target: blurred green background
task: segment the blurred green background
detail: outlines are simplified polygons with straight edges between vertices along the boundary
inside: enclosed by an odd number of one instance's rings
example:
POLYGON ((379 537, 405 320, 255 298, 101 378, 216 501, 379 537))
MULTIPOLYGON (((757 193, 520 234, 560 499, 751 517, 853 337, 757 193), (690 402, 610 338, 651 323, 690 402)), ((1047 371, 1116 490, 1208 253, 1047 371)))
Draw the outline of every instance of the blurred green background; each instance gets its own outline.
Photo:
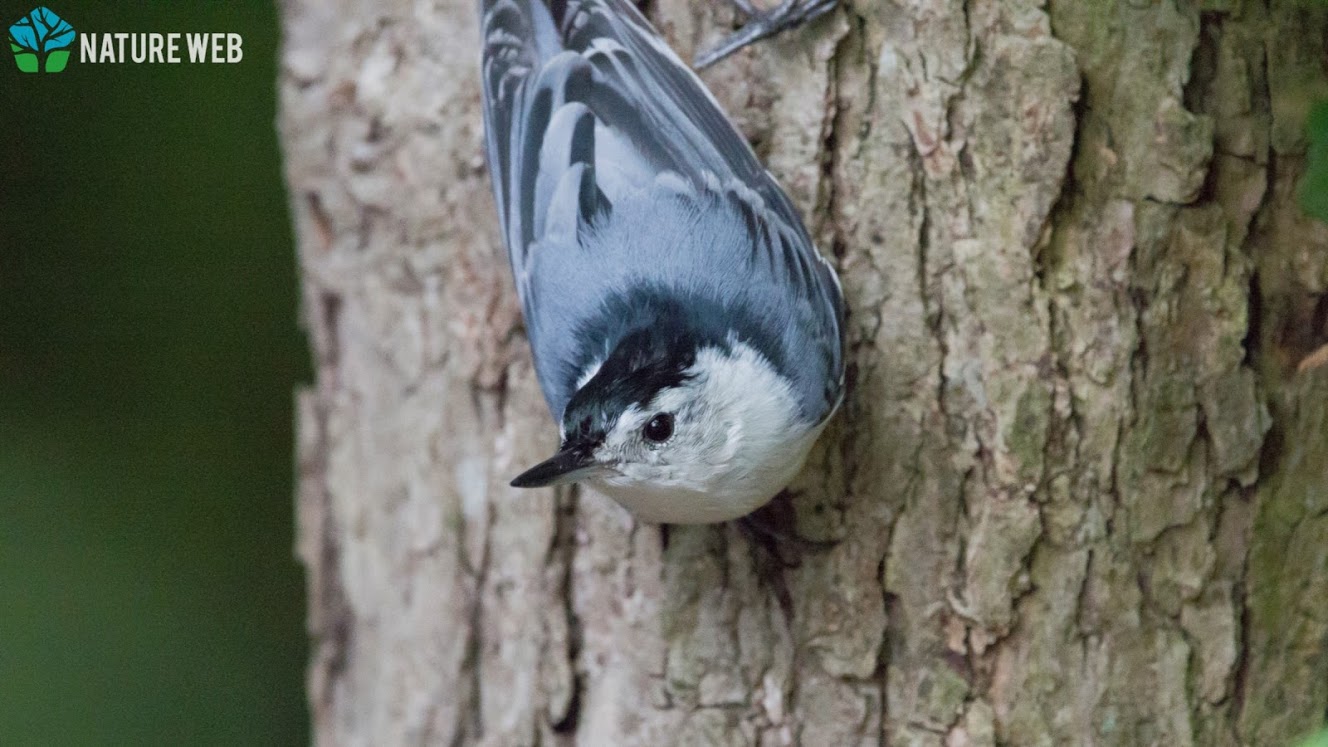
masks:
MULTIPOLYGON (((230 31, 243 34, 244 61, 236 65, 94 65, 73 60, 62 74, 21 75, 6 51, 0 62, 0 510, 0 744, 296 744, 308 741, 303 691, 303 578, 292 551, 292 391, 309 377, 306 346, 298 329, 296 271, 274 128, 275 59, 279 37, 275 10, 269 3, 192 0, 168 3, 51 0, 45 3, 80 31, 230 31)), ((6 28, 34 5, 0 0, 0 20, 6 28)))

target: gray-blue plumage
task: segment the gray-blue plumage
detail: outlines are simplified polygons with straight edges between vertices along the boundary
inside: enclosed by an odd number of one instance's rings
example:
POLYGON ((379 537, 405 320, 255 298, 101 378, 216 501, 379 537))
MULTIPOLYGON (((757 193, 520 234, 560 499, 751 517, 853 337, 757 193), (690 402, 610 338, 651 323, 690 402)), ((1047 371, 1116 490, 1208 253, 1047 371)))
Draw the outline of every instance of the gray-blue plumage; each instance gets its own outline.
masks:
POLYGON ((664 343, 725 345, 733 338, 754 346, 791 382, 804 422, 819 423, 837 406, 843 385, 843 302, 835 275, 817 252, 793 206, 697 78, 660 39, 633 6, 623 0, 482 0, 483 74, 488 157, 497 204, 534 355, 538 378, 554 416, 561 420, 581 378, 635 332, 664 343))

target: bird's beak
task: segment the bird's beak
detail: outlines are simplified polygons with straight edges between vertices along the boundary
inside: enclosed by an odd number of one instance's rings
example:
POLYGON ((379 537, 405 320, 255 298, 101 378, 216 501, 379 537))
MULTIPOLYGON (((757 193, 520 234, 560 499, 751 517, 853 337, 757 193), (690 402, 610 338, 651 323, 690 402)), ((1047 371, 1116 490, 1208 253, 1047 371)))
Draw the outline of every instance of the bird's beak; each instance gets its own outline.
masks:
POLYGON ((511 481, 511 486, 519 488, 532 488, 550 486, 575 482, 603 474, 609 470, 605 465, 595 460, 591 450, 578 445, 565 445, 562 449, 552 457, 538 464, 524 472, 511 481))

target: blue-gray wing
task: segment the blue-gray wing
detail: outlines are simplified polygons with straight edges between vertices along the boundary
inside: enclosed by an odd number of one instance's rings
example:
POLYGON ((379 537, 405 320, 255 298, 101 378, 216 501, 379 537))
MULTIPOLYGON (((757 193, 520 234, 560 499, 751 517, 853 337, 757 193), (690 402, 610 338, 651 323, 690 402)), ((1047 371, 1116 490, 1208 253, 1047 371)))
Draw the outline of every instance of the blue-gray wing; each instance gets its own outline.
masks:
MULTIPOLYGON (((831 368, 843 374, 838 342, 844 309, 836 277, 815 248, 793 206, 693 72, 667 46, 627 0, 482 0, 483 86, 488 162, 503 231, 527 322, 540 380, 556 416, 575 385, 567 377, 580 359, 570 334, 556 334, 593 310, 572 308, 576 299, 552 304, 544 300, 552 293, 572 294, 589 306, 603 302, 592 291, 613 273, 600 271, 622 258, 586 256, 579 246, 586 227, 613 221, 614 206, 640 199, 698 200, 713 207, 716 194, 739 216, 752 242, 775 244, 773 271, 793 296, 831 318, 836 344, 831 368), (539 287, 551 281, 531 273, 536 253, 558 253, 559 282, 568 282, 568 264, 584 268, 574 287, 539 287), (578 318, 549 320, 551 314, 568 314, 578 318)), ((708 242, 678 242, 675 251, 703 253, 690 261, 699 265, 714 262, 708 242)))

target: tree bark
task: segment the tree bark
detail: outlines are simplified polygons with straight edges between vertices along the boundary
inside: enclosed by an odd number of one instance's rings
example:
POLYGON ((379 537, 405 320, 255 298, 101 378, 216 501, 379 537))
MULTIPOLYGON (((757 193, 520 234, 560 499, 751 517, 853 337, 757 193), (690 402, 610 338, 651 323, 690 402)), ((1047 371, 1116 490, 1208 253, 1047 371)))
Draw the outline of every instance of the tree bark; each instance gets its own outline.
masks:
MULTIPOLYGON (((483 165, 474 0, 286 0, 280 123, 318 382, 299 396, 299 553, 309 571, 312 712, 318 744, 1277 745, 1319 726, 1328 707, 1328 368, 1296 368, 1328 336, 1328 228, 1301 215, 1293 189, 1304 167, 1303 119, 1311 101, 1328 96, 1328 10, 1305 2, 1005 0, 850 1, 827 18, 722 63, 703 77, 791 195, 841 274, 850 310, 850 395, 794 487, 798 535, 835 543, 782 573, 793 608, 787 618, 746 539, 730 526, 663 529, 641 523, 591 491, 516 491, 506 481, 555 447, 556 431, 537 390, 483 165)), ((648 13, 684 58, 717 40, 736 20, 720 0, 660 0, 648 13)))

